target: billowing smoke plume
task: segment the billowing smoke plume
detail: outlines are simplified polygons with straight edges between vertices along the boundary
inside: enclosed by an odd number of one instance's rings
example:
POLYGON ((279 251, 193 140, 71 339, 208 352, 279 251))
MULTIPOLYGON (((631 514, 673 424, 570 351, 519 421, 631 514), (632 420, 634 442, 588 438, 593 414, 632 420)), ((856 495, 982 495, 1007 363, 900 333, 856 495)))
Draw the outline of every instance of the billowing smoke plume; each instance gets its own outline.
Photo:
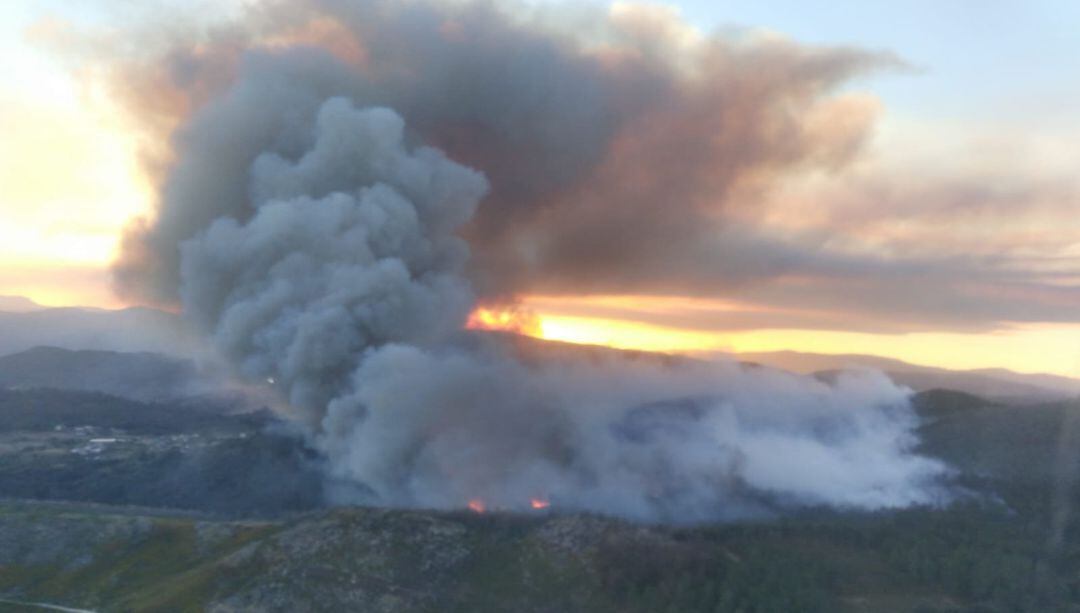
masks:
MULTIPOLYGON (((492 188, 464 232, 474 250, 468 273, 480 295, 501 296, 517 292, 670 291, 709 293, 786 273, 815 261, 801 249, 738 224, 777 175, 808 169, 827 172, 845 165, 865 140, 877 108, 872 98, 834 93, 851 78, 896 61, 889 56, 844 48, 807 47, 769 35, 702 36, 664 9, 621 4, 608 13, 594 7, 567 14, 539 12, 515 2, 273 0, 257 3, 244 20, 186 39, 160 33, 132 49, 131 67, 116 79, 134 112, 153 128, 180 123, 160 164, 167 164, 156 220, 131 229, 117 273, 120 291, 138 300, 171 303, 179 297, 179 243, 193 237, 223 215, 244 222, 253 214, 247 173, 257 157, 269 154, 294 160, 311 146, 310 122, 325 99, 342 95, 362 107, 385 106, 399 113, 419 140, 484 173, 492 188), (178 41, 156 54, 149 52, 160 40, 178 41)), ((309 196, 320 199, 339 186, 308 181, 309 196)))
POLYGON ((737 282, 754 242, 725 236, 715 221, 736 193, 751 193, 779 167, 841 164, 860 142, 868 113, 857 101, 823 96, 830 88, 881 58, 846 50, 807 50, 782 41, 696 40, 668 16, 633 8, 615 14, 590 36, 517 19, 490 4, 310 2, 265 7, 258 25, 170 55, 167 65, 197 111, 180 119, 155 221, 130 233, 118 277, 125 291, 161 302, 181 297, 185 313, 249 379, 266 381, 283 394, 326 457, 338 501, 411 506, 460 507, 477 498, 490 507, 519 508, 538 498, 560 507, 674 521, 737 517, 793 505, 820 504, 870 508, 933 502, 941 466, 911 453, 914 420, 903 391, 877 375, 845 376, 833 384, 735 365, 572 358, 522 361, 502 343, 457 333, 472 305, 476 280, 483 295, 551 284, 587 289, 661 279, 737 282))

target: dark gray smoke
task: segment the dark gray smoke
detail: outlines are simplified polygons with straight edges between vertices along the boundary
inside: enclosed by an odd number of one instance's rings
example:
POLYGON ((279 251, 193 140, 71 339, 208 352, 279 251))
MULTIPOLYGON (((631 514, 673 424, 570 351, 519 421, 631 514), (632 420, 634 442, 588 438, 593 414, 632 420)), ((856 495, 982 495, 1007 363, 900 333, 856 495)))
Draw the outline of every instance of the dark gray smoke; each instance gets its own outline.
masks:
MULTIPOLYGON (((149 126, 172 125, 160 117, 172 112, 180 126, 173 136, 156 219, 131 228, 116 273, 121 293, 142 301, 176 303, 180 266, 178 246, 225 215, 244 223, 254 214, 248 173, 259 155, 294 160, 311 147, 310 123, 325 100, 340 95, 360 106, 387 106, 404 117, 414 137, 485 173, 492 188, 464 233, 475 251, 468 271, 475 287, 485 296, 531 291, 685 291, 708 293, 797 269, 806 255, 801 249, 729 224, 777 175, 803 168, 826 170, 840 167, 861 147, 876 110, 863 98, 839 96, 833 92, 854 76, 896 61, 890 57, 851 49, 804 47, 772 36, 700 36, 670 14, 646 7, 623 6, 609 13, 584 8, 575 27, 565 15, 534 16, 528 8, 513 3, 302 0, 261 3, 242 21, 173 44, 120 76, 128 101, 149 126)), ((309 180, 307 196, 322 198, 340 186, 309 180)), ((145 58, 146 46, 132 51, 145 58)))
POLYGON ((342 391, 367 348, 392 342, 429 343, 460 327, 472 304, 472 291, 462 275, 469 248, 454 233, 470 217, 488 185, 480 174, 452 162, 436 149, 422 148, 409 152, 403 142, 403 121, 395 112, 382 108, 359 110, 340 97, 322 103, 312 128, 314 141, 309 150, 292 162, 272 152, 257 156, 248 172, 254 216, 244 225, 230 218, 216 220, 206 231, 181 245, 184 313, 200 328, 212 335, 223 355, 234 360, 243 375, 278 384, 294 408, 320 410, 342 391))
MULTIPOLYGON (((282 136, 239 171, 252 210, 240 220, 221 216, 180 246, 183 311, 248 378, 268 381, 300 412, 314 442, 327 455, 331 480, 339 502, 454 508, 478 498, 491 508, 526 508, 532 498, 548 500, 562 509, 598 511, 651 520, 688 521, 746 516, 795 505, 829 505, 869 509, 939 501, 935 482, 944 467, 912 454, 914 419, 905 392, 878 374, 843 376, 835 384, 731 364, 663 364, 624 360, 553 359, 528 366, 498 347, 454 340, 472 305, 472 291, 465 275, 468 247, 457 235, 488 191, 486 178, 432 148, 409 146, 402 117, 385 107, 361 108, 343 97, 329 97, 298 117, 278 116, 282 136), (277 148, 292 142, 289 156, 277 148)), ((216 136, 221 146, 231 145, 226 132, 216 136)), ((264 121, 257 111, 247 121, 264 121)))

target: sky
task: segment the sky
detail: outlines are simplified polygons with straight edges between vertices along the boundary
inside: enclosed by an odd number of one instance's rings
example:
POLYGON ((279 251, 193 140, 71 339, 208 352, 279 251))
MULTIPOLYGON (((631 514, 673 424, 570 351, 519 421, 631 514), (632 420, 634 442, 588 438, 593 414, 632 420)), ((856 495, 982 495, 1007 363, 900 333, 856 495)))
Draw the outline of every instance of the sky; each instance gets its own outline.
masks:
POLYGON ((1080 83, 1069 76, 1080 69, 1080 45, 1074 31, 1080 20, 1080 4, 1066 0, 1037 0, 1030 2, 998 0, 953 0, 949 2, 910 0, 903 2, 861 2, 845 0, 806 3, 793 0, 711 2, 702 0, 690 0, 680 3, 687 18, 707 29, 733 23, 771 28, 802 41, 831 44, 847 44, 893 50, 919 71, 915 74, 873 82, 873 91, 884 98, 891 114, 966 123, 1022 124, 1027 128, 1048 127, 1047 121, 1062 119, 1076 125, 1075 101, 1080 93, 1080 83))
MULTIPOLYGON (((686 352, 792 350, 872 354, 955 368, 999 367, 1080 376, 1080 225, 1075 143, 1080 135, 1080 37, 1080 5, 1074 2, 912 1, 901 3, 838 1, 823 3, 684 0, 673 5, 687 27, 701 31, 775 33, 805 45, 837 45, 895 54, 895 65, 844 79, 838 95, 850 95, 849 104, 821 120, 830 131, 850 117, 873 116, 859 153, 839 171, 827 166, 783 173, 748 207, 730 206, 724 211, 732 227, 753 229, 754 240, 728 236, 717 263, 754 270, 756 253, 789 253, 808 264, 762 281, 702 290, 714 280, 688 265, 685 283, 659 288, 653 279, 628 276, 628 284, 559 283, 559 269, 515 291, 520 305, 539 323, 532 329, 546 338, 636 348, 686 352)), ((120 254, 119 236, 132 217, 153 214, 154 182, 145 171, 146 129, 84 59, 80 47, 56 43, 69 30, 122 32, 176 3, 24 1, 0 5, 0 48, 9 64, 0 90, 0 294, 26 295, 44 304, 119 307, 134 302, 113 292, 109 267, 120 254)), ((213 3, 189 3, 184 10, 192 15, 226 11, 213 3)))

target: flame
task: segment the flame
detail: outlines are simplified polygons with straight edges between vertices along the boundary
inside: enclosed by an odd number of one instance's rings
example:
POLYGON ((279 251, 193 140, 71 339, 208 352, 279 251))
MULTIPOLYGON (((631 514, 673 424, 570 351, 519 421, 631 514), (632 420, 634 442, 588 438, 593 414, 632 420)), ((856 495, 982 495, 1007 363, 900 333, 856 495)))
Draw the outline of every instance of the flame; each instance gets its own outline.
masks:
POLYGON ((470 510, 476 513, 481 514, 486 511, 486 507, 485 503, 481 500, 477 499, 473 499, 468 501, 467 506, 470 510))
POLYGON ((536 498, 532 498, 534 499, 530 499, 530 505, 532 509, 537 510, 544 510, 550 508, 550 502, 547 500, 536 498))
POLYGON ((528 309, 516 304, 488 306, 479 306, 471 313, 466 323, 466 328, 476 330, 507 331, 529 336, 542 337, 542 329, 540 320, 535 313, 528 309))

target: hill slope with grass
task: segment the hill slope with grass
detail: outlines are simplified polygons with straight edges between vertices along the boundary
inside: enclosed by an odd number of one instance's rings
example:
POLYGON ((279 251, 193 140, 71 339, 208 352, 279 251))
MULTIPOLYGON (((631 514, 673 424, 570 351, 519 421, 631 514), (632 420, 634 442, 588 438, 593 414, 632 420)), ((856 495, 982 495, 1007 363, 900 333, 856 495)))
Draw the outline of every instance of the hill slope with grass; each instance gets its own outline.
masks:
POLYGON ((971 505, 945 511, 917 510, 889 514, 848 516, 832 513, 751 524, 680 528, 635 525, 612 519, 583 516, 516 516, 352 508, 325 511, 272 522, 231 522, 186 516, 146 515, 114 508, 11 503, 0 505, 0 593, 6 598, 47 602, 102 611, 432 611, 605 612, 706 611, 1074 611, 1077 563, 1074 549, 1051 556, 1023 525, 1007 521, 1005 514, 971 505))

